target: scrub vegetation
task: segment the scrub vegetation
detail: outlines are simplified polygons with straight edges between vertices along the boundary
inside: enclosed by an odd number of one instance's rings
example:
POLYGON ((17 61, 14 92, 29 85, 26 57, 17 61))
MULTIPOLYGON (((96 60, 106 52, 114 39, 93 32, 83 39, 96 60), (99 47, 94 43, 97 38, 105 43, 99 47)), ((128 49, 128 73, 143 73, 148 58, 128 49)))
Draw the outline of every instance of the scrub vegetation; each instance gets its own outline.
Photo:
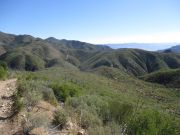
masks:
POLYGON ((94 45, 78 41, 60 40, 53 38, 49 38, 44 40, 39 38, 35 38, 29 35, 18 35, 7 34, 0 32, 0 38, 1 44, 0 46, 3 50, 0 56, 0 79, 4 79, 12 77, 17 78, 16 90, 11 98, 14 100, 13 109, 15 114, 11 116, 15 126, 19 129, 24 134, 36 134, 37 131, 50 134, 57 133, 77 134, 81 131, 82 134, 97 135, 180 135, 180 83, 179 78, 180 58, 180 54, 176 53, 152 52, 136 49, 119 49, 115 50, 105 46, 94 45), (15 122, 20 120, 21 124, 15 122))

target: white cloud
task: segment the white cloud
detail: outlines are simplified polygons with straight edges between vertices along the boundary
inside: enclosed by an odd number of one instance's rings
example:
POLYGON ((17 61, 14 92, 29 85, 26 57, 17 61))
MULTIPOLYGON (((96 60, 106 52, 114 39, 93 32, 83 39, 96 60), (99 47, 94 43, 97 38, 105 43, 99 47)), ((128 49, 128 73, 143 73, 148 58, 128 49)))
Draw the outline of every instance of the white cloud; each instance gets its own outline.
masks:
POLYGON ((180 43, 180 32, 169 32, 165 33, 158 33, 154 34, 140 35, 121 36, 113 36, 103 37, 99 37, 85 40, 88 42, 96 44, 100 44, 115 43, 171 43, 173 42, 180 43))

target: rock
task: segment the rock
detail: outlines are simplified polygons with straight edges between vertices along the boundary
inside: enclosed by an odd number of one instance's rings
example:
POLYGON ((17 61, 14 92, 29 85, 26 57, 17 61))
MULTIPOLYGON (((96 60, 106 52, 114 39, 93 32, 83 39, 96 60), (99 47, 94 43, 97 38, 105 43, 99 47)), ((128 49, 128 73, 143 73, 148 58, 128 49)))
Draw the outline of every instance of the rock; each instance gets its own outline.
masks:
POLYGON ((18 131, 12 135, 24 135, 23 131, 21 130, 19 131, 18 131))
POLYGON ((85 131, 86 130, 82 129, 78 131, 77 135, 85 135, 85 131))
POLYGON ((34 129, 30 131, 29 135, 48 135, 48 134, 44 128, 40 127, 38 128, 34 128, 34 129))
POLYGON ((25 114, 21 114, 22 117, 26 117, 26 115, 25 114))
POLYGON ((73 123, 69 121, 67 123, 67 129, 72 129, 73 127, 73 123))

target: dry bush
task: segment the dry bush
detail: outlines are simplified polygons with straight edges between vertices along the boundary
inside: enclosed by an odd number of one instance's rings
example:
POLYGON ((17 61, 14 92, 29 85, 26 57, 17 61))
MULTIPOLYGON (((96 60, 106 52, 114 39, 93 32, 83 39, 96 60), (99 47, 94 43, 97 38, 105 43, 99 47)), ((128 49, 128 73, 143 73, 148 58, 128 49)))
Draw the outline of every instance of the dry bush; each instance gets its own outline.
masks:
POLYGON ((34 129, 35 128, 42 127, 46 127, 49 123, 50 121, 47 116, 41 113, 42 114, 35 114, 37 113, 31 114, 33 113, 28 113, 24 120, 22 120, 23 133, 26 135, 28 135, 30 131, 34 129))

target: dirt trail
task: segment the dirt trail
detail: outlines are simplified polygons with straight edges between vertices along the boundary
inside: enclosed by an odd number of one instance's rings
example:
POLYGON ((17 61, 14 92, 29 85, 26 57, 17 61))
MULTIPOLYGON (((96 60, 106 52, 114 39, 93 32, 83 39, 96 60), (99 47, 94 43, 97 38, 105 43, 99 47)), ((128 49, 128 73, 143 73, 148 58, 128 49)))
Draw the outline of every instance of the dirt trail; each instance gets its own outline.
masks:
POLYGON ((8 79, 10 80, 0 81, 0 129, 4 129, 8 127, 6 126, 9 125, 9 119, 5 119, 9 117, 13 114, 12 106, 13 104, 13 100, 12 98, 14 91, 15 93, 16 87, 16 83, 17 79, 8 79))
POLYGON ((4 118, 8 117, 12 114, 12 110, 11 110, 13 102, 12 99, 13 93, 15 92, 16 88, 16 81, 18 80, 14 79, 9 79, 11 80, 1 81, 0 82, 0 117, 4 117, 4 118))

